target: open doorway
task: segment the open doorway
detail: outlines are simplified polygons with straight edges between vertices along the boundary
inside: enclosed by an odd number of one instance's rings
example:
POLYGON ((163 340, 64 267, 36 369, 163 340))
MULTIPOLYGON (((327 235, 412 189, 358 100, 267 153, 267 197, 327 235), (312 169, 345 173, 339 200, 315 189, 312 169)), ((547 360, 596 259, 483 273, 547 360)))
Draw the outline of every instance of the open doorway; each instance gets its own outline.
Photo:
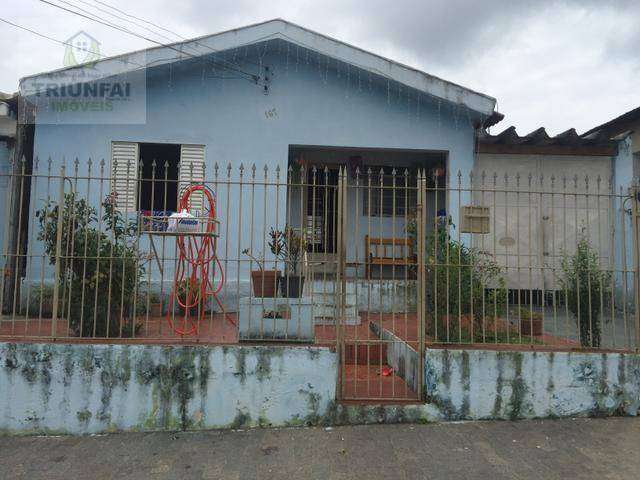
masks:
POLYGON ((408 230, 414 222, 417 203, 417 179, 420 171, 427 176, 426 208, 429 221, 426 227, 430 232, 438 215, 446 215, 447 201, 443 182, 446 177, 447 152, 417 150, 294 145, 289 147, 289 160, 290 170, 287 223, 305 232, 309 262, 328 264, 315 272, 323 274, 334 263, 331 255, 336 254, 337 224, 337 189, 339 167, 345 167, 349 189, 345 199, 348 218, 345 227, 346 258, 349 276, 357 278, 393 278, 406 271, 406 258, 415 255, 408 230), (438 178, 438 188, 434 183, 434 178, 438 178), (300 174, 304 167, 304 179, 300 174))
POLYGON ((307 253, 319 253, 332 254, 336 252, 336 216, 337 200, 336 196, 339 172, 337 167, 320 171, 308 170, 306 174, 306 185, 304 194, 306 198, 306 214, 307 232, 314 232, 308 236, 307 253))

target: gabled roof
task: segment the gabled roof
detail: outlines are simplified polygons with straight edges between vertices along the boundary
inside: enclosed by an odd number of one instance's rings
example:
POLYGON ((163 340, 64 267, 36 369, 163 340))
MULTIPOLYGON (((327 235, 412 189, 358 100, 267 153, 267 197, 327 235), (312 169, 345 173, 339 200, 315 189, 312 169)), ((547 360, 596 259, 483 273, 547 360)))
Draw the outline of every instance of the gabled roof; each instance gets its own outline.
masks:
MULTIPOLYGON (((180 42, 141 50, 103 59, 93 64, 94 71, 103 72, 105 77, 140 69, 140 65, 147 66, 155 66, 193 58, 193 49, 198 49, 205 55, 274 39, 280 39, 350 64, 400 83, 446 101, 462 105, 485 116, 489 116, 493 113, 496 102, 494 98, 364 50, 281 19, 274 19, 268 21, 180 42)), ((74 70, 81 70, 83 65, 46 72, 21 79, 21 87, 27 79, 31 84, 35 81, 45 81, 64 71, 72 76, 74 70)))
POLYGON ((614 156, 617 152, 617 142, 609 139, 600 137, 590 138, 578 136, 577 132, 572 128, 552 137, 549 136, 543 126, 523 136, 519 135, 513 125, 496 135, 491 135, 485 132, 478 137, 478 153, 512 154, 568 155, 603 156, 614 156))
POLYGON ((593 128, 582 134, 582 138, 592 138, 597 137, 608 138, 612 138, 623 132, 630 130, 640 122, 640 106, 596 127, 593 128))

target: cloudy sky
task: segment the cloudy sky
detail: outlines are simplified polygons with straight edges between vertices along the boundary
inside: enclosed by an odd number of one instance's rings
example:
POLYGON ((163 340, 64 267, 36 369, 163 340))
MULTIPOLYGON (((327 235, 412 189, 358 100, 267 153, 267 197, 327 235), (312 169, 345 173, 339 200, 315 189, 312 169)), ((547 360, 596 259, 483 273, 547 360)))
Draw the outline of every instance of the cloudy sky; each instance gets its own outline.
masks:
MULTIPOLYGON (((45 0, 70 9, 83 9, 146 35, 153 35, 139 26, 151 28, 175 39, 171 34, 136 20, 138 26, 107 14, 125 16, 111 7, 164 27, 185 37, 202 35, 280 17, 410 65, 446 79, 498 98, 498 109, 507 116, 494 132, 514 124, 522 135, 542 125, 553 135, 573 126, 580 132, 640 105, 640 0, 381 0, 272 0, 268 2, 201 0, 45 0)), ((111 55, 147 47, 153 44, 69 13, 37 0, 4 0, 0 17, 59 40, 65 40, 79 30, 85 30, 100 41, 102 53, 111 55)), ((63 46, 0 22, 0 91, 14 92, 22 76, 62 67, 63 46)))

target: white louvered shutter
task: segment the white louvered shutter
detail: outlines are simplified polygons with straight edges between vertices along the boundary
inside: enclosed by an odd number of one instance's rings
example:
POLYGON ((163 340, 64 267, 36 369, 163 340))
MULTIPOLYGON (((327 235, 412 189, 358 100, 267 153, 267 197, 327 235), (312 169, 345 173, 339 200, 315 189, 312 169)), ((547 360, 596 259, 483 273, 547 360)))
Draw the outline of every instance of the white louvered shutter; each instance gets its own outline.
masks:
MULTIPOLYGON (((179 178, 179 195, 181 199, 184 192, 189 185, 204 183, 205 165, 205 156, 204 145, 193 145, 181 144, 179 178)), ((199 215, 204 215, 203 208, 203 201, 204 197, 201 192, 194 192, 190 197, 190 209, 192 213, 198 212, 199 215)))
POLYGON ((111 179, 110 183, 111 193, 116 195, 116 207, 123 212, 134 212, 137 208, 137 184, 138 176, 139 144, 132 142, 112 142, 111 161, 110 175, 111 179))

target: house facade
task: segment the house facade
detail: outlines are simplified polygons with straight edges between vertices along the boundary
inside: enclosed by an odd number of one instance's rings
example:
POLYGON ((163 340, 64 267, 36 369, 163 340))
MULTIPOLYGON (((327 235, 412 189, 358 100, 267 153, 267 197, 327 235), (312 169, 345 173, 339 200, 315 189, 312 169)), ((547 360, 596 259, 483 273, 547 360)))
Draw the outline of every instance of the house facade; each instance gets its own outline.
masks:
MULTIPOLYGON (((338 169, 358 158, 361 184, 371 176, 377 186, 382 169, 389 185, 395 167, 399 186, 408 170, 411 183, 419 170, 470 171, 474 163, 474 142, 478 128, 496 118, 494 99, 281 20, 275 20, 163 48, 156 48, 98 62, 90 68, 97 84, 105 78, 144 86, 144 96, 115 112, 55 106, 46 94, 31 95, 36 110, 34 152, 41 170, 50 157, 54 175, 64 166, 66 177, 80 176, 78 191, 85 191, 95 206, 109 193, 117 193, 122 211, 132 219, 143 201, 147 210, 168 210, 157 197, 151 206, 147 192, 135 192, 135 175, 150 176, 151 162, 156 159, 156 179, 162 176, 160 164, 169 161, 167 174, 180 184, 185 181, 186 169, 173 168, 188 158, 190 179, 211 182, 280 176, 281 183, 292 177, 291 165, 306 164, 306 183, 311 184, 311 169, 329 167, 333 183, 338 169), (93 177, 113 177, 87 189, 81 180, 88 175, 89 158, 93 177)), ((288 224, 299 226, 310 221, 299 205, 310 202, 314 188, 291 195, 292 189, 264 188, 258 203, 268 209, 241 207, 241 191, 232 187, 230 191, 218 187, 216 206, 221 225, 218 243, 234 261, 227 263, 227 282, 248 282, 248 275, 239 273, 238 252, 250 247, 256 256, 270 258, 271 253, 265 245, 265 229, 288 224)), ((385 237, 404 235, 407 213, 386 204, 393 201, 382 195, 385 213, 368 222, 364 194, 349 199, 353 212, 348 231, 349 258, 364 254, 364 236, 385 237)), ((27 96, 34 85, 47 85, 59 77, 60 71, 23 79, 22 84, 27 96)), ((47 188, 32 185, 31 216, 47 200, 47 188)), ((456 225, 458 196, 447 198, 441 194, 439 210, 450 211, 456 225)), ((81 79, 83 66, 61 72, 70 78, 81 79)), ((34 240, 30 248, 39 248, 34 240)))
MULTIPOLYGON (((388 411, 396 420, 510 418, 614 412, 637 412, 624 394, 610 402, 592 389, 609 381, 608 391, 618 391, 637 362, 626 355, 640 344, 638 301, 638 203, 632 191, 634 136, 606 128, 579 136, 573 129, 551 138, 542 128, 522 137, 512 127, 494 136, 487 129, 501 120, 495 99, 282 20, 277 20, 22 78, 13 167, 8 175, 0 327, 0 338, 98 343, 154 343, 159 345, 110 345, 35 349, 9 346, 4 353, 7 384, 12 384, 17 364, 26 382, 21 399, 41 395, 35 413, 21 409, 35 403, 10 399, 4 426, 19 431, 39 417, 33 431, 57 426, 68 412, 74 417, 71 432, 97 432, 112 428, 171 428, 182 427, 315 424, 352 417, 364 422, 384 420, 377 405, 395 404, 388 411), (113 374, 123 367, 127 373, 116 394, 118 405, 140 405, 136 412, 110 407, 113 374), (79 402, 62 415, 49 405, 63 405, 66 394, 79 402), (567 400, 541 384, 577 391, 567 400), (575 355, 580 348, 622 352, 575 355), (34 388, 32 372, 40 372, 44 388, 34 388), (342 410, 342 400, 359 402, 352 411, 342 410), (92 405, 101 388, 102 407, 92 405), (79 384, 89 397, 71 392, 79 384), (49 371, 66 376, 51 382, 49 371), (464 345, 483 349, 470 354, 464 345), (541 383, 536 372, 549 372, 541 383)), ((625 383, 630 396, 637 392, 637 382, 625 383)))

